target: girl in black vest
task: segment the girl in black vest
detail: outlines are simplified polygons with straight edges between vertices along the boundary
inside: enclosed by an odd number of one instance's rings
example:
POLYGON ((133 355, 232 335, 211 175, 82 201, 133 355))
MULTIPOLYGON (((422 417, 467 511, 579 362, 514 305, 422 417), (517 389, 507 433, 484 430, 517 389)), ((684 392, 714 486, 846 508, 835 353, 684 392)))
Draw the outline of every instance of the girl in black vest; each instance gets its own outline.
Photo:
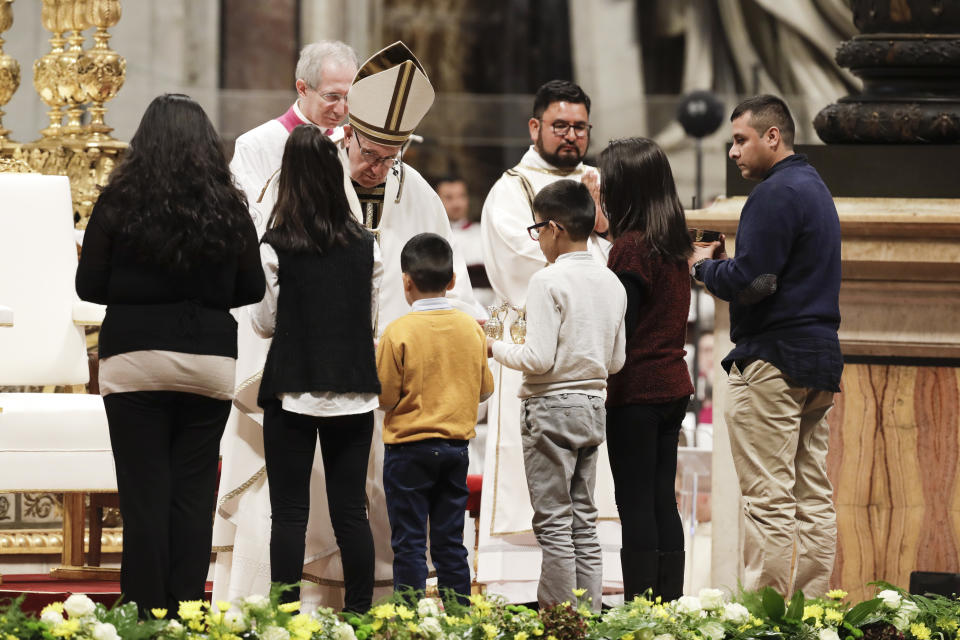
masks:
MULTIPOLYGON (((272 337, 257 401, 264 410, 264 449, 272 511, 270 554, 272 582, 299 583, 302 575, 310 498, 310 478, 318 435, 320 440, 330 518, 341 555, 345 586, 345 611, 366 612, 371 605, 374 575, 374 544, 366 512, 365 482, 380 384, 376 372, 373 319, 383 268, 375 238, 352 217, 344 190, 343 171, 336 146, 313 125, 296 126, 285 145, 278 185, 279 194, 261 245, 261 259, 267 279, 267 293, 252 314, 254 329, 263 337, 272 337)), ((299 600, 299 588, 285 593, 285 601, 299 600)))

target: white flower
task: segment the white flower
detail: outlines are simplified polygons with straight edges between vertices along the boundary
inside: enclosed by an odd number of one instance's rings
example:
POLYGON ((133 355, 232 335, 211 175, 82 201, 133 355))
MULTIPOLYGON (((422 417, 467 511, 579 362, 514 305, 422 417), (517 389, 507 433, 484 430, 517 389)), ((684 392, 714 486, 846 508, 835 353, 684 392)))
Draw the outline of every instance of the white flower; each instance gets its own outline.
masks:
POLYGON ((714 620, 709 620, 699 626, 699 630, 704 637, 713 640, 723 640, 725 633, 723 626, 718 622, 714 620))
POLYGON ((95 609, 95 604, 88 596, 81 594, 71 594, 64 603, 64 611, 72 618, 76 618, 92 614, 95 609))
POLYGON ((268 626, 260 636, 261 640, 289 640, 290 636, 289 632, 284 628, 276 626, 268 626))
POLYGON ((745 624, 750 621, 750 613, 742 604, 736 603, 729 603, 724 606, 721 615, 721 619, 739 625, 745 624))
POLYGON ((180 632, 183 628, 181 623, 177 620, 171 620, 166 627, 166 631, 170 632, 171 634, 175 634, 180 632))
POLYGON ((834 628, 830 627, 825 627, 820 630, 818 634, 819 640, 840 640, 839 636, 837 632, 834 628))
POLYGON ((258 594, 254 594, 247 597, 242 601, 251 608, 256 609, 260 609, 266 607, 269 603, 269 599, 262 595, 258 594))
POLYGON ((353 627, 348 624, 340 623, 335 626, 333 630, 333 635, 336 640, 356 640, 356 638, 353 627))
POLYGON ((64 622, 63 616, 59 612, 49 609, 42 613, 40 621, 50 626, 55 626, 64 622))
POLYGON ((884 590, 878 593, 876 597, 882 600, 885 606, 890 609, 898 609, 902 601, 902 597, 898 592, 891 590, 884 590))
POLYGON ((919 613, 919 607, 911 600, 907 599, 903 599, 898 612, 899 615, 903 615, 910 621, 914 621, 919 613))
POLYGON ((673 637, 673 635, 669 633, 664 633, 666 634, 662 634, 654 636, 653 640, 676 640, 674 635, 673 637))
POLYGON ((699 598, 685 595, 680 597, 675 603, 676 608, 679 612, 690 615, 697 616, 701 613, 701 604, 699 598))
POLYGON ((436 638, 442 635, 443 630, 437 618, 433 617, 426 617, 421 620, 419 627, 421 632, 432 638, 436 638))
POLYGON ((120 638, 115 627, 109 623, 96 622, 92 630, 92 633, 94 640, 120 640, 120 638))
POLYGON ((236 608, 230 608, 224 615, 223 622, 231 632, 239 632, 247 630, 247 624, 242 611, 236 608))
POLYGON ((698 596, 701 602, 702 608, 706 610, 713 610, 721 608, 724 602, 724 594, 720 589, 705 588, 700 590, 698 596))
POLYGON ((435 617, 439 615, 440 611, 435 600, 431 598, 424 598, 419 600, 417 609, 419 617, 435 617))

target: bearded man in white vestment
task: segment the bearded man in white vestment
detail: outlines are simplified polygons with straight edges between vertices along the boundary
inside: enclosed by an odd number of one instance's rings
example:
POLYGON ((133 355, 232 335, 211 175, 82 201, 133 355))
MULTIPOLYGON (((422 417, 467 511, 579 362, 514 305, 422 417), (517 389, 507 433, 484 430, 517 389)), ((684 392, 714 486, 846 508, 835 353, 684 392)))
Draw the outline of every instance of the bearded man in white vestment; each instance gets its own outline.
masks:
MULTIPOLYGON (((399 255, 406 240, 421 232, 434 232, 446 238, 454 247, 454 264, 458 284, 448 295, 454 305, 480 318, 484 311, 474 302, 466 267, 454 243, 443 205, 428 183, 416 170, 400 161, 401 149, 433 102, 434 92, 419 62, 403 44, 398 42, 372 56, 357 72, 349 89, 350 123, 341 130, 340 141, 345 191, 353 215, 374 231, 380 245, 384 269, 376 328, 378 334, 394 319, 410 310, 403 294, 399 255), (399 82, 408 98, 401 105, 392 97, 399 82)), ((237 406, 241 411, 233 441, 224 440, 224 471, 221 481, 214 541, 218 553, 214 583, 214 598, 227 600, 255 593, 266 593, 269 588, 270 507, 261 433, 262 414, 255 400, 269 341, 256 338, 249 327, 249 318, 241 315, 241 335, 248 334, 252 341, 239 343, 237 406)), ((328 512, 322 462, 318 448, 311 480, 311 505, 307 533, 302 600, 306 605, 342 606, 343 575, 340 557, 328 512)), ((377 411, 367 482, 368 513, 376 549, 374 599, 392 591, 392 556, 389 527, 382 486, 382 412, 377 411)), ((276 174, 282 155, 282 144, 274 170, 266 174, 251 197, 251 211, 267 220, 278 195, 276 174)))
MULTIPOLYGON (((563 178, 583 181, 599 204, 598 172, 581 161, 589 145, 589 98, 580 87, 569 81, 554 80, 543 85, 537 92, 528 126, 532 144, 516 166, 504 173, 489 191, 482 210, 481 237, 487 274, 497 297, 517 307, 525 304, 529 279, 548 263, 536 242, 530 239, 526 228, 535 222, 532 207, 534 196, 545 186, 563 178)), ((525 477, 520 430, 520 401, 517 396, 522 380, 521 372, 493 363, 495 390, 489 401, 487 446, 484 464, 477 581, 487 584, 487 592, 501 594, 514 603, 536 601, 541 555, 532 531, 532 510, 525 477)), ((599 512, 598 532, 603 552, 603 585, 612 589, 623 586, 619 559, 620 527, 614 499, 612 478, 605 444, 601 446, 595 500, 599 512)), ((610 244, 601 234, 606 232, 606 220, 598 203, 596 228, 589 241, 589 250, 598 261, 606 264, 610 244)), ((509 319, 502 334, 509 340, 509 319)))

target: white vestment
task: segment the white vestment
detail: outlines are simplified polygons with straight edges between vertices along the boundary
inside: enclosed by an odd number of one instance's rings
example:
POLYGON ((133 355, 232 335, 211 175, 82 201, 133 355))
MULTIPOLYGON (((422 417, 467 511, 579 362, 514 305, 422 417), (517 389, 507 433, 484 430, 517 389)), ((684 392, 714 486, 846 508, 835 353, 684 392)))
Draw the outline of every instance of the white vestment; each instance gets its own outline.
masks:
MULTIPOLYGON (((230 600, 256 593, 265 594, 269 589, 270 502, 263 455, 262 412, 256 404, 256 395, 270 340, 259 338, 252 330, 249 307, 241 308, 238 323, 237 397, 221 445, 223 464, 214 530, 214 549, 217 553, 213 588, 215 600, 230 600)), ((384 267, 383 283, 380 291, 378 332, 382 332, 388 323, 409 310, 401 287, 400 252, 407 240, 418 233, 429 231, 444 236, 453 244, 456 287, 447 294, 453 304, 477 317, 485 317, 482 308, 474 302, 465 264, 456 247, 442 202, 418 172, 403 164, 403 183, 400 201, 396 203, 401 171, 388 173, 378 235, 384 267)), ((318 445, 310 484, 311 502, 304 562, 304 585, 300 599, 307 605, 342 606, 342 567, 328 511, 322 461, 318 445)), ((288 136, 285 126, 273 120, 239 137, 231 167, 237 180, 247 194, 259 235, 263 234, 277 195, 276 171, 280 168, 283 148, 288 136)), ((392 591, 392 555, 389 526, 382 487, 382 412, 377 410, 367 478, 368 514, 373 532, 376 554, 374 599, 392 591)), ((349 178, 349 162, 345 151, 341 150, 345 189, 353 216, 362 221, 360 204, 349 178)), ((332 139, 342 138, 342 129, 331 134, 332 139)))
MULTIPOLYGON (((541 555, 531 527, 533 513, 525 476, 520 430, 520 401, 517 395, 522 379, 521 372, 493 363, 492 367, 496 389, 489 401, 487 445, 484 461, 477 581, 487 584, 487 592, 501 594, 513 602, 536 602, 541 555)), ((527 227, 535 223, 530 198, 547 185, 564 178, 579 180, 594 168, 581 164, 566 174, 548 163, 531 147, 512 171, 526 177, 531 193, 527 193, 520 177, 506 173, 493 185, 484 203, 481 220, 484 261, 491 285, 498 298, 517 306, 524 305, 530 277, 548 264, 538 244, 529 237, 527 227)), ((612 476, 605 444, 601 448, 595 497, 599 512, 598 531, 603 553, 603 586, 612 588, 623 587, 619 555, 621 533, 614 497, 612 476)), ((588 248, 597 260, 605 264, 611 243, 593 233, 588 248)), ((510 340, 509 324, 516 316, 511 312, 504 328, 504 340, 510 340)))

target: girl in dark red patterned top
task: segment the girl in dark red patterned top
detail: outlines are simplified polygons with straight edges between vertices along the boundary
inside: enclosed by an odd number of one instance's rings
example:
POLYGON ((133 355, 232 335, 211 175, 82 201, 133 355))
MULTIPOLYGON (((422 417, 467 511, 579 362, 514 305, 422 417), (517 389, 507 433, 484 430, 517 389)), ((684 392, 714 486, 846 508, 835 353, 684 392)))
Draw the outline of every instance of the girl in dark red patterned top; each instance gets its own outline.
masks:
POLYGON ((613 244, 607 264, 619 277, 627 292, 626 328, 627 332, 626 365, 608 380, 607 442, 623 536, 621 555, 625 600, 650 589, 668 601, 681 597, 684 574, 684 538, 674 490, 679 432, 693 388, 684 358, 685 331, 690 301, 690 280, 686 262, 693 249, 668 160, 656 143, 643 137, 612 141, 600 155, 602 201, 609 220, 613 244))

